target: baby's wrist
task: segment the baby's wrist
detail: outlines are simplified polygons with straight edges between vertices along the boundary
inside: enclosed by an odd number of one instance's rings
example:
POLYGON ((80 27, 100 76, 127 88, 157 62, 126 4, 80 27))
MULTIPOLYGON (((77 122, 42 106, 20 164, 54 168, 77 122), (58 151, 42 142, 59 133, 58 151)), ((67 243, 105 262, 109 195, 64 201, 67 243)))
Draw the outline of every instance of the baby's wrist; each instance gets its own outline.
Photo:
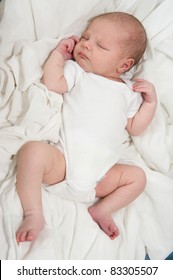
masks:
POLYGON ((157 106, 157 101, 153 101, 147 102, 149 101, 144 101, 144 105, 143 103, 144 107, 145 108, 147 109, 145 110, 155 111, 157 106))
POLYGON ((57 61, 57 65, 63 67, 64 67, 65 59, 64 55, 61 51, 56 48, 57 49, 53 50, 52 55, 56 57, 53 58, 57 61))

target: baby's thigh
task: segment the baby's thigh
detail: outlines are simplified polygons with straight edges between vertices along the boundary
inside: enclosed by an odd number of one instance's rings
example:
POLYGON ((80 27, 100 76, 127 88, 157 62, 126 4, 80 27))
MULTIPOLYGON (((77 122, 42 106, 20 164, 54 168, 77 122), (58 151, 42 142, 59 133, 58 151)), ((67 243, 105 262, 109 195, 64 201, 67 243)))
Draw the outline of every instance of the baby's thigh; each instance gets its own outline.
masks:
POLYGON ((17 158, 19 168, 20 166, 24 167, 25 165, 25 169, 29 170, 34 173, 39 174, 42 176, 42 182, 48 184, 54 184, 63 180, 65 176, 65 159, 63 155, 60 150, 59 150, 53 145, 51 145, 45 142, 39 141, 30 141, 28 142, 22 146, 18 153, 17 158))
POLYGON ((127 186, 132 183, 134 182, 138 185, 143 186, 141 187, 145 186, 146 180, 145 174, 143 170, 139 167, 131 165, 123 164, 114 164, 108 171, 105 175, 103 179, 97 184, 96 189, 96 196, 99 197, 103 197, 109 194, 115 190, 120 187, 127 186))
POLYGON ((46 144, 46 163, 45 170, 43 178, 43 183, 49 184, 50 185, 55 184, 64 180, 66 172, 66 164, 64 156, 60 150, 54 146, 49 144, 46 144))

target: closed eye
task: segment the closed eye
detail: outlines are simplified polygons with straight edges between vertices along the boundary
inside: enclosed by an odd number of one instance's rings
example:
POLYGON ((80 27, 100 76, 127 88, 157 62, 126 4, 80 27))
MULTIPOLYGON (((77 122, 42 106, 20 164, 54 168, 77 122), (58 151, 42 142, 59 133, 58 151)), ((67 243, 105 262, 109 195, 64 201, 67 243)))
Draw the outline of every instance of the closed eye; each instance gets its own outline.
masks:
POLYGON ((97 46, 104 50, 110 51, 109 50, 108 48, 103 46, 102 44, 98 43, 97 42, 97 46))

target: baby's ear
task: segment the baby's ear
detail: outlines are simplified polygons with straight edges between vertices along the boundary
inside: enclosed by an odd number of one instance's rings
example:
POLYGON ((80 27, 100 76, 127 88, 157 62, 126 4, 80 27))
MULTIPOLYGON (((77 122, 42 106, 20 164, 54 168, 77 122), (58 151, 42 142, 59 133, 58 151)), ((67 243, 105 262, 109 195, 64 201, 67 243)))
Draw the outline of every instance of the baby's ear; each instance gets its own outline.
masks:
POLYGON ((123 63, 121 67, 121 72, 123 73, 129 70, 134 64, 134 59, 133 58, 130 58, 126 59, 123 63))

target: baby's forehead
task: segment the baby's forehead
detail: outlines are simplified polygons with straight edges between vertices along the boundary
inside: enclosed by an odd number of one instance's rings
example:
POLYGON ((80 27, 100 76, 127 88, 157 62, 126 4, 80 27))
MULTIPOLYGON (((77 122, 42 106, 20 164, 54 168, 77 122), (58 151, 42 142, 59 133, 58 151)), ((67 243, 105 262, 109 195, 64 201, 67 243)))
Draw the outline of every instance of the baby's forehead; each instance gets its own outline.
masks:
POLYGON ((95 37, 96 38, 102 41, 107 41, 107 42, 112 44, 117 43, 121 38, 123 41, 124 37, 123 32, 119 27, 118 29, 118 23, 116 27, 115 24, 109 20, 106 19, 106 21, 99 18, 97 18, 90 22, 89 24, 86 28, 82 34, 82 35, 95 37))
POLYGON ((88 31, 95 29, 96 27, 98 31, 101 32, 108 32, 108 33, 110 32, 110 27, 112 31, 114 30, 112 29, 116 30, 119 26, 121 29, 121 25, 117 22, 111 20, 107 18, 97 17, 99 18, 96 18, 89 22, 84 31, 85 32, 90 32, 88 31), (109 28, 107 28, 105 27, 109 27, 109 28))

